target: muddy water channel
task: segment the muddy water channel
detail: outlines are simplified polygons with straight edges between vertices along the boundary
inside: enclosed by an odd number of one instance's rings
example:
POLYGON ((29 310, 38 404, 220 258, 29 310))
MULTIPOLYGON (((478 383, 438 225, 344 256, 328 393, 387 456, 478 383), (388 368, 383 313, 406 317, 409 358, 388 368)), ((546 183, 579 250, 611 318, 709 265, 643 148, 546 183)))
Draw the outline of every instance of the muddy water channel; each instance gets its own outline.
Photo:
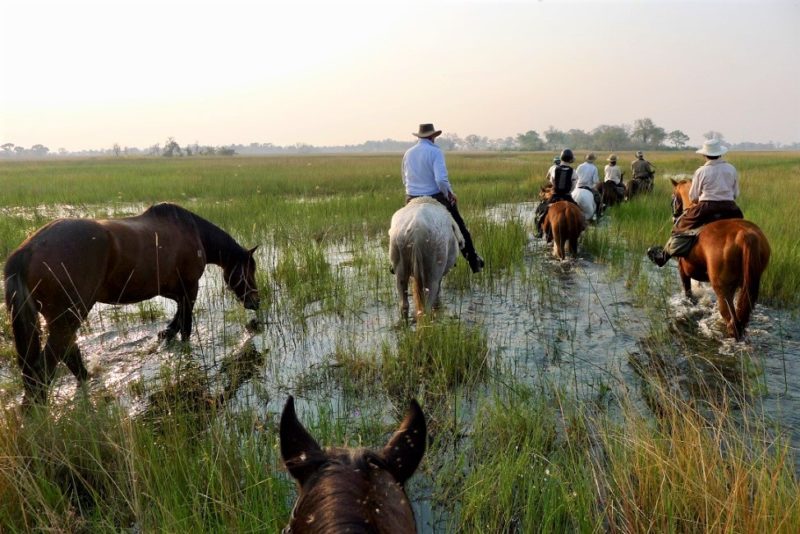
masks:
MULTIPOLYGON (((787 312, 758 304, 745 342, 721 341, 713 292, 700 286, 696 306, 679 296, 674 265, 652 277, 675 277, 674 295, 662 305, 642 303, 627 289, 625 278, 584 253, 565 262, 554 260, 548 246, 529 236, 521 264, 501 276, 475 275, 453 272, 444 280, 440 317, 453 317, 485 333, 494 376, 509 376, 526 384, 550 384, 578 398, 604 401, 623 396, 642 404, 640 370, 658 366, 668 384, 688 395, 698 394, 697 383, 706 379, 723 390, 743 392, 742 398, 774 420, 779 431, 789 433, 795 448, 800 444, 800 320, 787 312), (651 350, 652 320, 662 321, 683 340, 666 353, 651 350)), ((97 305, 78 340, 94 378, 91 389, 117 395, 134 414, 145 411, 153 400, 152 392, 179 372, 199 377, 201 396, 234 410, 254 406, 273 420, 290 392, 298 397, 300 413, 350 418, 371 412, 388 423, 396 420, 389 410, 390 396, 378 385, 358 392, 341 386, 341 364, 336 355, 345 352, 379 357, 384 347, 392 347, 403 328, 384 241, 322 247, 334 283, 322 294, 298 306, 296 294, 303 284, 291 289, 276 281, 284 251, 262 245, 258 260, 269 305, 258 318, 244 310, 224 287, 219 270, 211 265, 203 277, 195 315, 195 331, 189 344, 159 342, 157 335, 176 310, 173 302, 158 298, 143 304, 120 307, 97 305)), ((494 224, 518 224, 530 230, 533 203, 493 207, 484 217, 494 224)), ((420 521, 430 529, 438 520, 430 498, 430 482, 423 479, 412 488, 420 521)), ((63 373, 53 389, 54 402, 67 402, 76 393, 73 377, 63 373)), ((467 428, 477 392, 454 393, 467 428)), ((19 373, 14 367, 2 373, 19 373)))

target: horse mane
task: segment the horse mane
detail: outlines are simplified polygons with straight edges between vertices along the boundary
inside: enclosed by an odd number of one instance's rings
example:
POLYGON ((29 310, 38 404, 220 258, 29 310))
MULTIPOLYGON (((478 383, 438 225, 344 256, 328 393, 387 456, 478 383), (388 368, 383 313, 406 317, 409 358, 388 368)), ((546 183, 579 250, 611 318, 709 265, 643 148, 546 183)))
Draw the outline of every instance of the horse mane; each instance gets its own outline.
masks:
POLYGON ((150 206, 142 215, 146 215, 164 218, 171 218, 188 227, 195 228, 206 252, 207 262, 216 264, 225 265, 231 262, 240 262, 248 252, 242 247, 226 232, 206 219, 187 209, 173 203, 164 202, 150 206))
POLYGON ((410 200, 406 205, 414 205, 429 204, 438 205, 443 207, 439 201, 432 197, 428 196, 419 196, 421 197, 416 197, 410 200))
POLYGON ((292 522, 293 532, 302 532, 304 523, 314 532, 336 532, 375 533, 382 532, 381 523, 398 527, 408 506, 399 484, 393 478, 384 459, 377 453, 368 449, 353 449, 336 448, 326 450, 310 451, 300 457, 287 461, 287 467, 314 470, 315 474, 303 485, 309 491, 304 491, 293 512, 292 522), (393 498, 384 486, 393 482, 397 486, 399 500, 393 498), (343 505, 342 503, 358 503, 362 506, 343 505))

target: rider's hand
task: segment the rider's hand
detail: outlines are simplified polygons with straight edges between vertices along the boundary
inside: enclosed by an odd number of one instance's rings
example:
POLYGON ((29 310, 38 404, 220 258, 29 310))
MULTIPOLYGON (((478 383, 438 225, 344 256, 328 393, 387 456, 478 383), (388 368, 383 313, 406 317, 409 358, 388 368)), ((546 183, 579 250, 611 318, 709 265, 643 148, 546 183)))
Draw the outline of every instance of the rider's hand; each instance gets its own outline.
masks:
POLYGON ((457 196, 452 192, 450 192, 449 195, 449 200, 452 205, 458 204, 457 203, 457 196))

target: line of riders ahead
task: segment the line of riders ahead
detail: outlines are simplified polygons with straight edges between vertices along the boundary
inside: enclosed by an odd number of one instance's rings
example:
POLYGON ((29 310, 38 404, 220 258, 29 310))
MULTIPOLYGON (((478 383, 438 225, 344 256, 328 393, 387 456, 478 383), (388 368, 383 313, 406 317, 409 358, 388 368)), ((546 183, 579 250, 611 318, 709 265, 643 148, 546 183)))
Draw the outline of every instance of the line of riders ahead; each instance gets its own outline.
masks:
MULTIPOLYGON (((744 217, 735 200, 739 193, 738 176, 735 168, 729 163, 720 159, 728 150, 719 139, 710 139, 696 152, 704 156, 707 162, 694 173, 688 197, 693 204, 686 208, 676 193, 673 198, 673 228, 671 237, 664 247, 650 247, 647 252, 648 257, 659 266, 666 264, 670 257, 686 255, 691 250, 700 227, 716 220, 744 217)), ((547 173, 550 190, 550 198, 537 206, 535 217, 536 237, 543 237, 542 224, 550 206, 559 200, 577 204, 575 197, 579 190, 589 191, 594 202, 595 214, 584 212, 587 219, 601 216, 604 208, 618 201, 627 200, 640 193, 652 192, 656 169, 644 156, 642 151, 636 151, 636 158, 631 164, 631 181, 625 186, 624 173, 617 164, 619 159, 612 153, 607 159, 604 180, 600 181, 594 152, 587 154, 583 163, 573 170, 575 158, 572 149, 565 149, 553 162, 547 173)), ((402 165, 402 178, 406 193, 406 203, 420 196, 431 196, 445 207, 452 216, 464 238, 464 245, 461 252, 468 262, 473 273, 480 273, 484 267, 484 259, 476 252, 471 236, 457 206, 458 201, 449 181, 443 153, 435 144, 435 140, 442 132, 429 123, 419 125, 419 131, 412 134, 420 140, 404 154, 402 165)))
POLYGON ((595 165, 596 157, 594 153, 587 154, 584 162, 574 170, 571 165, 575 160, 572 149, 564 149, 560 156, 555 157, 546 175, 548 199, 542 201, 537 208, 535 217, 536 237, 543 237, 542 225, 550 205, 559 201, 568 201, 579 205, 588 219, 597 220, 602 214, 605 208, 623 200, 629 199, 639 193, 648 193, 652 191, 655 167, 645 159, 642 151, 636 152, 636 159, 631 163, 632 179, 626 188, 624 181, 624 172, 617 164, 617 157, 614 153, 608 157, 604 172, 604 181, 600 181, 598 170, 595 165), (590 192, 594 207, 594 212, 575 197, 580 197, 580 189, 590 192))

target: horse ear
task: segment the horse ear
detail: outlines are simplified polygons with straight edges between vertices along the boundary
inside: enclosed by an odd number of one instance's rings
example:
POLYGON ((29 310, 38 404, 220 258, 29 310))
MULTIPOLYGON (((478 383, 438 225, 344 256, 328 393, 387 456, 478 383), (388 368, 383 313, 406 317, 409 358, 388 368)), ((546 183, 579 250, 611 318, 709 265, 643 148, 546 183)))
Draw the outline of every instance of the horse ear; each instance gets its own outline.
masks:
POLYGON ((289 395, 283 410, 280 422, 280 436, 281 454, 284 464, 292 476, 302 485, 317 468, 319 463, 313 460, 319 456, 322 451, 318 444, 298 420, 295 410, 293 397, 289 395))
POLYGON ((673 185, 673 187, 677 186, 680 182, 676 181, 674 178, 670 178, 670 180, 673 185))
POLYGON ((424 414, 416 400, 412 400, 404 418, 399 427, 382 451, 382 455, 390 472, 398 483, 403 484, 415 471, 423 457, 426 446, 426 423, 424 414))
POLYGON ((249 255, 252 256, 258 248, 259 246, 258 244, 251 249, 248 250, 249 255))

